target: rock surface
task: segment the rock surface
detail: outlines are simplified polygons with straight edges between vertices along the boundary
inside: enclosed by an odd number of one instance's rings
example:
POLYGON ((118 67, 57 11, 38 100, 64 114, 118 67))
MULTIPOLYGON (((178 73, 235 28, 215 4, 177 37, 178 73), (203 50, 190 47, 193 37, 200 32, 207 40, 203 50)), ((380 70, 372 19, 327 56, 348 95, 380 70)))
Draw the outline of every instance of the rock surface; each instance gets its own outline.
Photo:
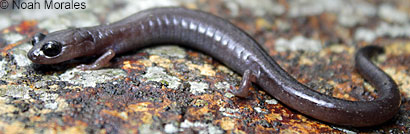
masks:
POLYGON ((409 103, 410 95, 410 23, 409 19, 410 9, 410 2, 404 0, 382 1, 352 0, 297 0, 283 1, 215 0, 211 1, 195 0, 124 0, 120 1, 104 0, 99 1, 73 0, 84 2, 88 5, 84 10, 0 10, 0 133, 179 133, 347 133, 410 133, 410 107, 409 103), (327 124, 305 116, 284 106, 257 86, 252 87, 252 95, 246 99, 239 99, 226 90, 238 88, 241 79, 239 75, 211 57, 200 52, 176 46, 178 44, 143 49, 128 55, 115 57, 113 66, 104 69, 89 71, 82 71, 74 69, 77 63, 69 63, 54 65, 35 65, 25 56, 30 47, 29 40, 37 32, 51 32, 71 27, 79 27, 97 25, 116 21, 141 10, 160 6, 179 6, 206 11, 227 19, 247 32, 264 46, 265 50, 287 71, 299 81, 321 93, 348 100, 371 100, 377 96, 377 92, 354 70, 353 56, 356 49, 367 45, 374 44, 386 47, 386 53, 374 61, 395 80, 399 86, 402 97, 402 105, 397 116, 385 124, 370 128, 349 128, 327 124))

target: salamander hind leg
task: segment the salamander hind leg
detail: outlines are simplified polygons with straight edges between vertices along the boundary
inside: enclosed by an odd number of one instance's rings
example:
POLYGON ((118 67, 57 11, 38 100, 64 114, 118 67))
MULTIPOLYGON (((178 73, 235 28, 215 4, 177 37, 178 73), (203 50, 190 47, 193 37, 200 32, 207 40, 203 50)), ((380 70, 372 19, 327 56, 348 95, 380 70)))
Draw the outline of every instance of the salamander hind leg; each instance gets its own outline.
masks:
POLYGON ((110 49, 102 55, 95 61, 91 64, 83 64, 79 65, 76 67, 77 69, 86 70, 94 70, 109 66, 110 64, 109 60, 110 61, 115 55, 115 52, 112 50, 110 49))
POLYGON ((240 86, 238 90, 229 90, 229 92, 230 92, 236 96, 240 97, 245 98, 248 96, 249 96, 249 90, 252 84, 252 82, 255 82, 256 78, 254 75, 255 74, 252 74, 251 70, 246 70, 243 75, 243 76, 240 86))

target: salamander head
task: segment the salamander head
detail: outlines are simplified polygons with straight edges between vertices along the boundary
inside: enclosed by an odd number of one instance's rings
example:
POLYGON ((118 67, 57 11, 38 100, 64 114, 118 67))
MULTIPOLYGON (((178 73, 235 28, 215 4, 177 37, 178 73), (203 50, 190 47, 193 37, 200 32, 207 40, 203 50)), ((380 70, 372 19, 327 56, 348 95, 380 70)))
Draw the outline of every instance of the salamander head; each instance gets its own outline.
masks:
POLYGON ((69 60, 74 58, 79 57, 84 55, 84 48, 92 43, 92 38, 85 36, 79 32, 79 29, 67 29, 64 30, 53 32, 47 35, 41 33, 37 33, 32 39, 32 43, 33 47, 27 54, 28 58, 33 62, 39 64, 54 64, 69 60))

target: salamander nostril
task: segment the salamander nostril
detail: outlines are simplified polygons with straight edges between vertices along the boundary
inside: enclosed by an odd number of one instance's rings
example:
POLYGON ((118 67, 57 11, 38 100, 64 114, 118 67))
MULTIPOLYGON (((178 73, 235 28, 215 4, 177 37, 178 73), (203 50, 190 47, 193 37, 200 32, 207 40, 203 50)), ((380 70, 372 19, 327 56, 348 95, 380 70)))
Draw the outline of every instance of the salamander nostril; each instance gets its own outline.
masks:
POLYGON ((45 38, 46 35, 45 35, 41 33, 36 33, 33 37, 31 41, 31 43, 33 46, 45 38))
POLYGON ((27 53, 27 57, 31 60, 35 60, 36 59, 33 54, 34 53, 30 51, 30 52, 27 53))

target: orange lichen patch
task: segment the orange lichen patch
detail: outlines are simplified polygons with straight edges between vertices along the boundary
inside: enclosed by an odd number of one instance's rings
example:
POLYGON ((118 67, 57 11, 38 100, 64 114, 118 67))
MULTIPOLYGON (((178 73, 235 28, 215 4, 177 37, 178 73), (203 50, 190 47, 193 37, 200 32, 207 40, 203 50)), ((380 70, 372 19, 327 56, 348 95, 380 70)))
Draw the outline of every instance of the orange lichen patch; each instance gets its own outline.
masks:
POLYGON ((149 60, 141 60, 138 62, 141 62, 143 66, 144 65, 146 67, 148 67, 152 66, 153 61, 149 60))
POLYGON ((352 73, 351 76, 351 80, 353 84, 353 85, 358 86, 360 86, 362 83, 363 85, 364 79, 359 73, 352 73))
POLYGON ((27 38, 22 40, 16 42, 16 43, 9 44, 4 47, 1 49, 0 48, 0 52, 2 56, 6 56, 7 55, 7 51, 13 48, 26 42, 30 40, 30 39, 27 38))
POLYGON ((100 113, 101 114, 107 114, 112 116, 117 117, 123 120, 127 120, 128 118, 128 113, 126 112, 120 112, 111 110, 107 110, 103 109, 100 113))
POLYGON ((300 62, 298 62, 302 65, 307 65, 312 66, 314 64, 311 58, 310 60, 308 57, 301 57, 300 62))
POLYGON ((350 52, 348 53, 353 52, 354 52, 354 48, 352 47, 350 47, 346 45, 339 44, 337 45, 333 45, 327 48, 324 48, 323 52, 330 52, 337 53, 341 53, 345 51, 350 52))
MULTIPOLYGON (((160 116, 159 113, 163 112, 163 109, 167 108, 169 106, 173 105, 177 105, 177 102, 169 100, 166 96, 165 94, 161 97, 162 99, 162 103, 159 105, 154 105, 156 109, 155 110, 155 115, 160 116)), ((163 89, 161 90, 170 90, 170 89, 163 87, 162 87, 163 89)), ((173 89, 172 91, 174 91, 173 89)))
POLYGON ((209 103, 203 100, 199 99, 193 101, 193 105, 199 107, 203 106, 207 106, 209 103))
POLYGON ((143 122, 141 123, 147 124, 151 124, 153 121, 152 117, 154 116, 150 113, 144 112, 141 113, 138 113, 137 115, 137 119, 141 120, 143 122))
POLYGON ((298 82, 303 83, 307 83, 311 80, 309 80, 304 77, 300 77, 296 78, 298 82))
POLYGON ((19 24, 12 26, 11 26, 7 28, 2 30, 1 32, 5 34, 10 32, 13 31, 17 32, 21 34, 29 34, 36 30, 36 27, 38 23, 36 20, 25 20, 27 21, 23 21, 19 24))
POLYGON ((84 88, 80 86, 75 85, 73 86, 68 86, 65 88, 73 90, 83 91, 84 89, 84 88))
POLYGON ((233 133, 238 134, 247 134, 247 132, 240 130, 238 128, 234 128, 236 129, 232 131, 233 133))
POLYGON ((261 125, 255 125, 257 126, 253 129, 255 129, 255 133, 260 134, 265 133, 263 134, 270 133, 275 133, 276 132, 277 134, 277 130, 274 129, 276 128, 268 128, 264 127, 261 125))
POLYGON ((86 127, 77 126, 75 127, 71 127, 57 131, 57 133, 66 134, 75 134, 86 133, 86 127))
POLYGON ((255 26, 257 30, 268 29, 270 29, 272 26, 272 24, 265 19, 263 18, 257 18, 255 21, 255 25, 257 26, 255 26))
POLYGON ((184 63, 188 60, 184 59, 176 59, 174 60, 173 61, 173 62, 180 63, 184 63))
POLYGON ((113 103, 107 102, 103 104, 107 107, 107 108, 112 109, 114 105, 113 103))
POLYGON ((395 42, 392 44, 388 45, 385 47, 386 53, 386 55, 399 56, 399 55, 408 54, 410 53, 410 43, 408 42, 395 42))
MULTIPOLYGON (((201 106, 205 107, 212 107, 216 106, 219 107, 223 103, 225 103, 219 100, 221 99, 218 99, 222 96, 218 93, 214 93, 216 94, 204 94, 199 96, 195 96, 191 97, 196 100, 193 101, 194 105, 195 103, 199 103, 206 104, 201 106)), ((212 109, 207 109, 210 110, 213 112, 215 111, 212 109)))
POLYGON ((0 99, 0 103, 1 105, 0 110, 0 114, 2 114, 2 115, 6 113, 10 113, 16 110, 18 110, 13 106, 8 104, 4 104, 7 103, 2 99, 0 99))
POLYGON ((47 120, 46 119, 40 116, 32 116, 31 118, 30 116, 30 121, 35 122, 39 122, 47 120))
MULTIPOLYGON (((296 114, 291 117, 282 118, 280 117, 278 118, 281 119, 281 120, 269 118, 265 118, 265 120, 266 120, 271 124, 275 122, 279 122, 283 125, 280 127, 285 128, 281 131, 282 133, 284 129, 287 132, 308 133, 315 132, 315 133, 322 132, 332 131, 333 132, 339 132, 332 129, 332 128, 327 125, 319 123, 319 122, 312 120, 309 119, 304 116, 299 114, 296 114)), ((266 117, 271 117, 280 116, 280 114, 284 114, 282 113, 279 114, 273 113, 266 117)), ((269 130, 269 129, 261 127, 256 131, 264 131, 269 130)))
POLYGON ((191 115, 195 117, 200 117, 205 114, 206 114, 211 110, 207 107, 204 107, 200 108, 189 108, 187 112, 191 115))
MULTIPOLYGON (((302 132, 292 129, 286 129, 282 131, 281 130, 280 134, 301 134, 302 132)), ((309 133, 308 131, 307 133, 309 133)))
MULTIPOLYGON (((159 105, 155 105, 150 102, 143 102, 135 104, 132 104, 128 105, 128 111, 129 113, 133 112, 137 113, 131 118, 137 118, 144 122, 145 123, 152 123, 152 116, 156 116, 161 117, 161 113, 164 112, 163 109, 168 106, 170 105, 171 101, 166 101, 166 99, 163 101, 166 103, 162 103, 159 105), (135 117, 136 116, 138 117, 135 117)), ((169 118, 174 119, 178 119, 181 117, 179 116, 166 115, 168 119, 169 118)))
POLYGON ((350 98, 348 94, 347 93, 351 92, 352 88, 349 87, 351 87, 351 83, 349 82, 345 82, 343 83, 335 84, 334 86, 333 95, 334 97, 346 99, 353 100, 351 99, 355 100, 354 98, 350 98))
POLYGON ((141 112, 154 111, 154 105, 150 102, 139 102, 141 103, 133 104, 128 105, 128 109, 129 109, 135 112, 141 112))
POLYGON ((347 53, 349 57, 346 58, 350 58, 353 57, 355 52, 356 52, 356 49, 354 47, 345 45, 337 44, 338 45, 333 45, 329 47, 326 47, 321 50, 318 55, 321 59, 322 58, 328 59, 329 57, 329 55, 333 54, 331 53, 335 53, 339 56, 343 56, 341 55, 339 54, 343 54, 344 52, 348 52, 347 53))
POLYGON ((303 122, 306 122, 308 120, 305 116, 298 114, 295 116, 303 122))
POLYGON ((320 123, 315 121, 306 121, 294 120, 290 120, 289 124, 293 126, 292 127, 288 129, 290 129, 294 131, 296 131, 300 133, 310 133, 314 132, 316 133, 329 131, 336 132, 340 132, 336 130, 333 130, 330 126, 323 124, 320 123))
MULTIPOLYGON (((346 80, 350 80, 351 79, 349 75, 346 74, 342 74, 342 75, 338 77, 338 78, 346 80)), ((350 69, 345 69, 346 71, 350 71, 350 69)), ((343 66, 342 66, 339 68, 343 68, 343 66)), ((351 71, 353 71, 352 69, 351 71)))
POLYGON ((140 61, 124 61, 123 64, 122 69, 127 70, 145 70, 145 66, 144 63, 143 63, 140 61))
POLYGON ((393 80, 395 80, 399 88, 399 89, 404 96, 402 97, 410 98, 410 76, 405 73, 405 72, 397 70, 398 69, 392 68, 386 68, 384 71, 391 76, 393 80))
POLYGON ((192 57, 198 57, 199 55, 199 53, 197 52, 191 51, 187 51, 187 55, 191 56, 192 57))
POLYGON ((223 65, 218 65, 217 68, 217 70, 219 70, 225 73, 230 74, 234 74, 234 72, 225 66, 223 65))
POLYGON ((9 123, 1 122, 0 123, 0 130, 5 133, 10 134, 17 134, 21 133, 28 134, 34 134, 35 132, 34 128, 24 128, 25 124, 22 122, 14 122, 10 124, 9 123))
POLYGON ((281 113, 270 113, 265 115, 265 119, 269 122, 282 121, 283 120, 282 115, 281 113))
POLYGON ((71 134, 77 134, 86 133, 86 129, 88 125, 87 123, 77 120, 76 120, 72 126, 60 126, 56 123, 50 123, 43 127, 47 127, 48 129, 46 130, 48 134, 49 133, 54 133, 71 134))
POLYGON ((222 129, 227 131, 235 129, 236 120, 233 119, 228 117, 225 117, 223 118, 219 121, 220 125, 220 126, 222 129))
POLYGON ((1 32, 1 33, 6 34, 10 32, 10 29, 3 29, 1 32))
POLYGON ((280 113, 282 118, 282 120, 286 120, 293 119, 293 116, 297 115, 295 114, 288 109, 284 106, 284 108, 282 109, 280 109, 280 113))
MULTIPOLYGON (((19 24, 14 26, 12 26, 10 27, 1 31, 4 34, 12 32, 16 32, 20 34, 29 35, 34 35, 34 32, 37 31, 37 27, 36 26, 38 22, 36 21, 24 21, 19 24)), ((7 45, 1 49, 0 48, 0 52, 2 56, 6 56, 7 51, 17 46, 29 41, 30 39, 31 38, 26 38, 24 39, 19 41, 15 43, 9 44, 7 45)))
POLYGON ((169 59, 163 58, 157 55, 152 55, 149 57, 149 61, 150 61, 157 64, 157 65, 165 68, 169 68, 171 64, 171 60, 169 59))
POLYGON ((198 96, 194 96, 191 98, 196 99, 200 99, 211 103, 215 101, 216 100, 217 100, 222 96, 218 93, 214 93, 216 94, 205 94, 198 96))
POLYGON ((153 120, 152 118, 154 114, 157 115, 157 113, 158 107, 156 107, 150 102, 139 102, 141 103, 133 104, 128 105, 127 111, 128 110, 129 110, 128 113, 135 112, 131 118, 131 116, 128 118, 137 119, 141 121, 145 124, 149 124, 153 122, 153 120))
POLYGON ((198 9, 197 5, 193 3, 188 3, 184 4, 186 8, 191 9, 193 10, 198 9))
POLYGON ((22 34, 28 34, 33 32, 33 28, 35 28, 35 26, 39 23, 35 20, 30 20, 32 21, 28 20, 30 21, 25 21, 21 22, 18 26, 14 27, 16 29, 14 30, 22 34))
POLYGON ((190 70, 194 70, 196 69, 200 70, 200 74, 202 75, 209 76, 215 76, 216 72, 214 71, 213 66, 208 64, 200 65, 194 64, 190 62, 188 63, 187 64, 187 65, 190 70))
POLYGON ((319 132, 316 128, 312 127, 312 125, 308 123, 294 123, 294 124, 289 130, 294 132, 301 133, 308 133, 315 132, 319 132))

